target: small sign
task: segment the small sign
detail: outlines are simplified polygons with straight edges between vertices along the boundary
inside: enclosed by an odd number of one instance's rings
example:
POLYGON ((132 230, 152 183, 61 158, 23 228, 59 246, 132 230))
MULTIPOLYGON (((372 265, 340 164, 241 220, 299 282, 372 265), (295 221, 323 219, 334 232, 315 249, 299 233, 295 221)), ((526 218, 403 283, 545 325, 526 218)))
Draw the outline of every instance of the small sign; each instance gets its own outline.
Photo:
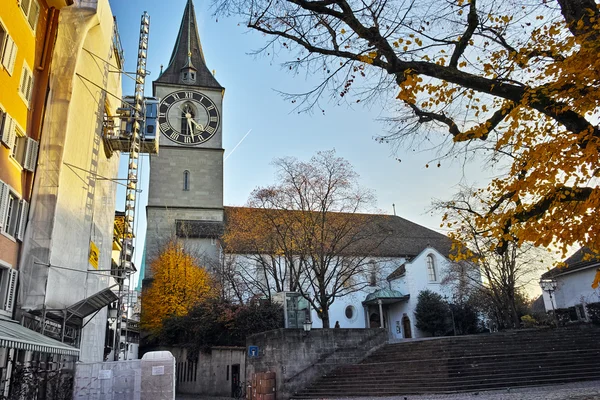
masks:
POLYGON ((249 346, 248 349, 248 356, 251 357, 255 358, 259 356, 259 347, 257 346, 249 346))
POLYGON ((112 377, 112 370, 99 370, 98 377, 99 380, 104 380, 111 379, 112 377))
POLYGON ((153 376, 160 375, 164 375, 164 366, 162 365, 160 366, 153 366, 152 369, 152 374, 153 376))
POLYGON ((99 255, 99 250, 95 244, 94 242, 90 241, 89 262, 95 269, 98 269, 99 255))

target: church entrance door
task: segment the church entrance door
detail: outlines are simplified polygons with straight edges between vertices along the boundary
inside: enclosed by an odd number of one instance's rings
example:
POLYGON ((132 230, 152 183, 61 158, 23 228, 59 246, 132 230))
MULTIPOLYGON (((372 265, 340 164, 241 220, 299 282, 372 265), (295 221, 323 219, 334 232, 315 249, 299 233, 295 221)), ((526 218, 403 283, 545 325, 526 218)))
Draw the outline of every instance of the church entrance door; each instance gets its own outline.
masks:
POLYGON ((402 319, 403 333, 404 331, 404 338, 412 338, 412 335, 410 321, 409 317, 406 315, 404 315, 402 319))

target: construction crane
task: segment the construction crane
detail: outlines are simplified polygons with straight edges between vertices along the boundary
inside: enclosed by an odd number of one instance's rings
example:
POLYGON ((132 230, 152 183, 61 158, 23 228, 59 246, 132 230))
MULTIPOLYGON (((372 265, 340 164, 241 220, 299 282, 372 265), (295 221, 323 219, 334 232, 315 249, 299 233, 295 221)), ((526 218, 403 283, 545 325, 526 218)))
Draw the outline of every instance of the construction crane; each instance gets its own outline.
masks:
POLYGON ((114 360, 119 361, 121 337, 123 290, 124 277, 120 274, 128 275, 132 272, 131 255, 131 250, 136 210, 136 200, 138 180, 138 163, 143 132, 141 127, 146 126, 146 107, 144 95, 145 80, 147 73, 146 67, 150 22, 149 16, 145 10, 141 18, 137 63, 135 79, 135 90, 130 111, 125 113, 130 114, 131 127, 130 132, 126 132, 128 136, 129 154, 125 202, 125 220, 124 224, 119 276, 119 290, 117 302, 117 315, 114 342, 114 360))

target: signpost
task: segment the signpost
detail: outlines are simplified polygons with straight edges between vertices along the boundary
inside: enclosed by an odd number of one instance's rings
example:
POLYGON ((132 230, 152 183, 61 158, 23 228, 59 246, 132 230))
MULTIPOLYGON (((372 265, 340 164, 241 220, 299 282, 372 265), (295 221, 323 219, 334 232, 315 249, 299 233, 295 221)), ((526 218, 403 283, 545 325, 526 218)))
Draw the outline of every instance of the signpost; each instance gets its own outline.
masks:
POLYGON ((248 357, 255 358, 259 357, 259 347, 257 346, 249 346, 248 349, 248 357))

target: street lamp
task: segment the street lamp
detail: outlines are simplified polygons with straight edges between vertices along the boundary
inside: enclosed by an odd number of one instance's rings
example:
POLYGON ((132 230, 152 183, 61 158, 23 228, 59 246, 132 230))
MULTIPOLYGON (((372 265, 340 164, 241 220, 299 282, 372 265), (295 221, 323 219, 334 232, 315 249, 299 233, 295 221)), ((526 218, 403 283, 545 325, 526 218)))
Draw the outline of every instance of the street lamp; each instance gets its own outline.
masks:
POLYGON ((558 283, 555 279, 551 278, 549 279, 541 279, 539 283, 543 291, 547 292, 549 296, 552 307, 554 317, 557 328, 559 326, 554 304, 553 298, 553 294, 556 290, 558 285, 558 283))
POLYGON ((310 316, 310 310, 309 308, 306 312, 306 315, 305 320, 303 324, 304 331, 306 335, 309 333, 312 327, 312 322, 310 316))

